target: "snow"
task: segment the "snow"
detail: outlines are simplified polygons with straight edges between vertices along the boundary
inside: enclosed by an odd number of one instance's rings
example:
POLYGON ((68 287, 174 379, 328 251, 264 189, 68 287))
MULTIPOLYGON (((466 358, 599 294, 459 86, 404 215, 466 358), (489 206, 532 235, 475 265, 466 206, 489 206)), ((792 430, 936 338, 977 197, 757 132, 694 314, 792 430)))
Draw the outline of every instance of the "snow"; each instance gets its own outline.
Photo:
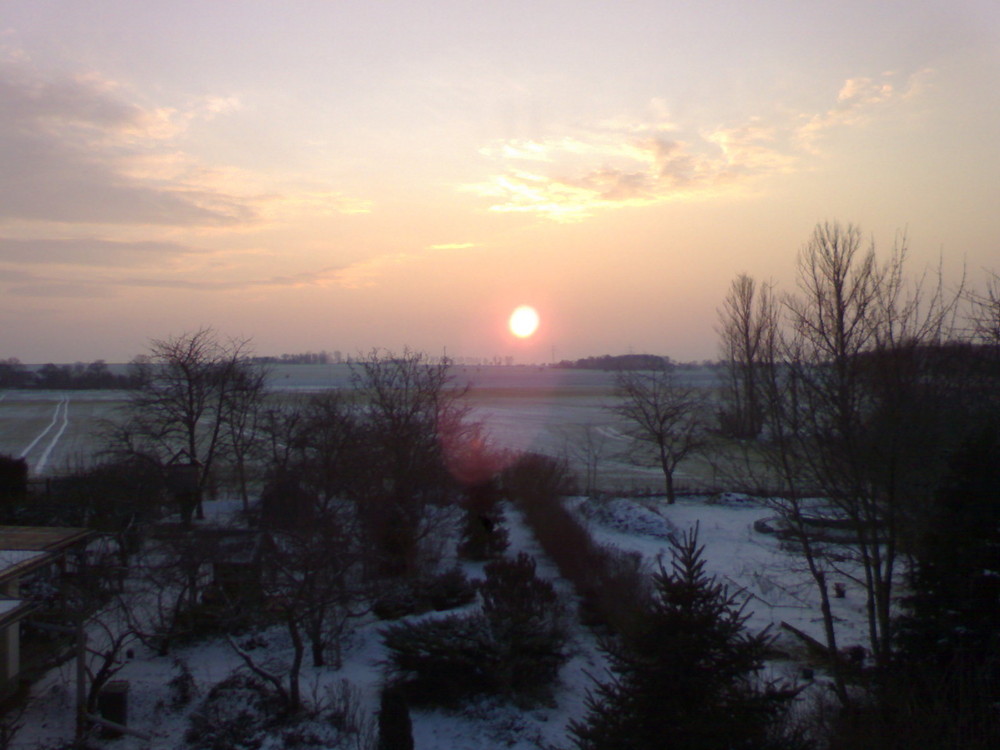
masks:
MULTIPOLYGON (((572 498, 567 500, 598 541, 641 554, 653 570, 659 560, 669 564, 669 539, 697 525, 708 570, 747 600, 751 629, 772 628, 777 647, 789 655, 770 664, 772 673, 794 679, 800 672, 804 649, 795 638, 779 628, 781 621, 823 641, 818 598, 800 559, 774 535, 754 530, 754 523, 776 515, 763 501, 740 494, 682 496, 673 506, 660 497, 629 498, 618 492, 597 498, 572 498)), ((599 467, 602 487, 662 487, 662 476, 657 471, 629 465, 618 456, 623 437, 609 425, 607 407, 612 377, 606 373, 510 368, 462 368, 461 374, 477 385, 469 395, 474 416, 485 420, 497 443, 513 450, 532 450, 559 456, 574 433, 596 424, 605 441, 599 467)), ((567 648, 568 655, 550 704, 526 709, 485 699, 456 712, 411 710, 416 750, 508 747, 519 750, 567 746, 567 724, 584 715, 584 700, 593 676, 604 676, 604 661, 592 631, 574 625, 567 648)), ((100 741, 102 746, 127 750, 182 748, 192 710, 212 687, 243 664, 224 638, 177 646, 164 658, 136 643, 117 678, 129 681, 128 726, 153 735, 150 742, 131 737, 100 741), (169 681, 178 675, 177 659, 188 665, 199 691, 191 705, 173 709, 169 681)), ((345 681, 356 689, 363 714, 372 718, 377 710, 384 654, 379 633, 386 623, 372 619, 361 622, 344 644, 342 668, 304 666, 301 684, 306 701, 324 700, 345 681)), ((12 747, 33 750, 66 742, 74 732, 74 664, 68 663, 43 676, 31 689, 32 699, 12 747)), ((13 393, 0 412, 0 451, 22 449, 53 420, 53 403, 65 394, 31 394, 33 401, 13 393)), ((867 644, 863 589, 847 577, 833 577, 830 583, 844 583, 845 597, 832 599, 841 647, 867 644)), ((552 580, 570 612, 575 612, 575 593, 548 560, 516 511, 506 509, 512 556, 523 550, 536 557, 538 575, 552 580)), ((105 394, 86 400, 73 394, 73 420, 47 463, 59 462, 56 454, 84 444, 92 423, 116 404, 105 394)), ((275 665, 288 664, 292 647, 283 628, 266 631, 255 654, 267 654, 275 665)), ((239 501, 207 501, 206 512, 219 522, 239 510, 239 501)), ((299 380, 285 385, 308 390, 330 387, 330 381, 305 381, 307 370, 288 368, 299 380)), ((337 747, 329 723, 314 722, 315 731, 331 737, 327 747, 337 747)), ((482 564, 463 565, 470 578, 483 578, 482 564)), ((281 747, 279 735, 270 746, 281 747)), ((344 381, 343 372, 330 370, 344 381)), ((818 670, 816 684, 824 683, 818 670)))
MULTIPOLYGON (((598 541, 641 553, 651 565, 669 561, 669 535, 697 526, 708 569, 748 599, 749 627, 759 629, 785 622, 821 639, 818 605, 795 556, 783 550, 775 536, 754 531, 753 523, 772 514, 766 506, 742 496, 685 497, 668 506, 662 499, 569 499, 598 541)), ((567 647, 569 655, 550 704, 526 709, 492 700, 479 701, 459 711, 410 710, 417 750, 457 750, 502 747, 523 750, 566 745, 568 723, 584 715, 584 700, 593 675, 603 676, 604 664, 594 633, 575 625, 567 647)), ((131 656, 116 678, 129 681, 129 726, 154 736, 150 743, 130 736, 101 742, 122 750, 183 747, 190 713, 207 690, 240 667, 240 659, 223 639, 214 639, 177 648, 164 658, 135 643, 131 656), (199 696, 187 707, 172 709, 168 682, 178 674, 175 659, 187 664, 199 688, 199 696)), ((382 673, 381 621, 367 620, 345 643, 342 669, 304 667, 302 683, 305 699, 321 698, 343 680, 356 687, 365 713, 375 716, 382 673)), ((74 664, 70 662, 44 676, 32 689, 32 700, 13 746, 26 749, 50 746, 72 737, 74 709, 74 664)), ((551 579, 572 610, 574 593, 543 553, 515 510, 505 512, 511 540, 510 555, 524 550, 537 559, 537 575, 551 579)), ((834 600, 844 646, 863 642, 863 597, 860 588, 846 580, 847 596, 834 600)), ((279 627, 262 633, 254 653, 267 654, 274 665, 287 664, 291 648, 286 631, 279 627)), ((802 666, 790 660, 771 664, 772 671, 793 680, 802 666)), ((779 646, 795 654, 798 644, 783 632, 776 632, 779 646)), ((206 504, 210 512, 221 513, 237 507, 222 500, 206 504)), ((469 577, 482 577, 482 565, 467 565, 469 577)), ((315 723, 335 741, 328 723, 315 723)))
POLYGON ((38 550, 8 549, 0 549, 0 573, 15 567, 37 560, 45 558, 49 553, 38 550))

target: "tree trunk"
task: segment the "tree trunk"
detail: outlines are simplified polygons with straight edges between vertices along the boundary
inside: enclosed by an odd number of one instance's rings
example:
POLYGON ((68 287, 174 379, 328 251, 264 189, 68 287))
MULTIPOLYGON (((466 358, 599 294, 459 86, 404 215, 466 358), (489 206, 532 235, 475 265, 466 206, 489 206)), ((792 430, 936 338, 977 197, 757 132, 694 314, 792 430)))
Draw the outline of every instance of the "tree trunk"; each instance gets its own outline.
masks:
POLYGON ((664 468, 665 486, 668 504, 670 505, 674 504, 676 500, 676 496, 673 479, 673 471, 665 467, 664 468))
POLYGON ((305 647, 299 631, 297 622, 293 612, 288 612, 287 617, 287 623, 294 650, 293 660, 289 670, 289 713, 293 714, 298 712, 301 707, 300 687, 299 680, 305 647))
POLYGON ((325 645, 319 632, 315 631, 309 634, 311 645, 312 663, 314 667, 321 667, 326 666, 325 661, 325 645))

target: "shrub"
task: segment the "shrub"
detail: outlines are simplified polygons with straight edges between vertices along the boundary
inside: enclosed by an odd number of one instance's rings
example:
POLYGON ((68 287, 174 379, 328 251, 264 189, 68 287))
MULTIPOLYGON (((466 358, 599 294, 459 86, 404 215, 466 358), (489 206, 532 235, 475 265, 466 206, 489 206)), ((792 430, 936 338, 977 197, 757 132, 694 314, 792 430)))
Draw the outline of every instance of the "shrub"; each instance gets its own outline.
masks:
POLYGON ((429 604, 431 609, 438 611, 444 611, 468 604, 474 600, 476 595, 476 590, 461 568, 455 567, 442 573, 420 582, 417 588, 419 596, 429 604))
POLYGON ((185 739, 190 746, 199 750, 230 750, 235 747, 253 750, 260 747, 269 728, 274 725, 280 716, 284 703, 257 678, 241 673, 234 673, 211 689, 197 709, 192 713, 185 739))
POLYGON ((641 565, 641 558, 595 542, 586 528, 563 504, 562 495, 573 487, 567 477, 564 464, 544 456, 529 454, 508 470, 507 483, 508 490, 546 553, 557 565, 563 577, 570 581, 581 598, 582 616, 588 624, 606 626, 617 632, 627 631, 644 605, 648 588, 646 574, 641 565))
POLYGON ((475 599, 475 589, 461 569, 456 567, 435 576, 404 581, 378 598, 373 605, 373 612, 381 620, 395 620, 405 616, 424 613, 430 611, 444 611, 468 604, 475 599))
POLYGON ((484 612, 396 624, 382 632, 390 656, 390 684, 402 688, 411 702, 450 706, 475 695, 494 694, 531 700, 540 696, 556 676, 565 657, 563 651, 565 637, 558 600, 551 584, 536 577, 534 560, 523 554, 513 560, 498 560, 486 566, 486 580, 480 587, 484 612))
POLYGON ((0 502, 6 503, 22 499, 27 494, 28 482, 28 467, 26 459, 0 454, 0 502))
POLYGON ((516 559, 502 559, 489 564, 485 568, 486 580, 480 585, 484 614, 489 623, 491 635, 499 655, 496 677, 501 692, 514 695, 529 695, 548 685, 554 680, 565 657, 563 651, 566 636, 562 620, 562 610, 552 583, 536 577, 534 560, 522 552, 516 559))
POLYGON ((462 539, 458 549, 459 554, 466 559, 480 561, 494 559, 502 555, 509 545, 509 535, 504 523, 504 514, 499 505, 500 496, 494 481, 470 487, 467 491, 464 503, 465 517, 462 539))
POLYGON ((484 693, 495 693, 498 688, 494 676, 498 654, 489 632, 488 621, 482 615, 451 615, 445 617, 413 622, 405 621, 392 626, 383 631, 384 643, 390 654, 392 684, 400 686, 413 704, 453 705, 465 698, 484 693))
POLYGON ((167 684, 170 697, 169 705, 172 710, 179 710, 189 705, 197 693, 197 685, 194 677, 187 663, 177 657, 174 661, 174 665, 177 670, 177 674, 171 678, 167 684))
POLYGON ((504 471, 501 479, 503 486, 510 497, 525 497, 534 495, 549 496, 562 496, 576 494, 577 489, 571 473, 565 460, 556 459, 547 455, 535 453, 526 453, 504 471))

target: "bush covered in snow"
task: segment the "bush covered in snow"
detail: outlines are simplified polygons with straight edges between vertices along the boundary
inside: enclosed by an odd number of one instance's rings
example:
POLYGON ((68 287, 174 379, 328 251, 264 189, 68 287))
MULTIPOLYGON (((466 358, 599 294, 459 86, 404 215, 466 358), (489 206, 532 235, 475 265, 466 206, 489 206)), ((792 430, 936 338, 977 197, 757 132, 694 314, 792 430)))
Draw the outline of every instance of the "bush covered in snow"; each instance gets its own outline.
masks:
POLYGON ((486 566, 486 579, 480 588, 484 604, 482 612, 398 623, 383 631, 384 642, 389 654, 388 664, 390 683, 401 688, 414 704, 453 705, 475 695, 496 694, 529 699, 538 696, 554 680, 565 657, 562 649, 566 637, 555 592, 550 583, 536 578, 534 561, 522 553, 514 560, 498 560, 486 566))
POLYGON ((611 498, 609 499, 589 499, 580 505, 580 511, 589 519, 615 530, 630 534, 635 534, 667 540, 676 538, 677 528, 663 516, 635 501, 628 498, 611 498))
POLYGON ((461 568, 455 567, 434 576, 399 581, 396 586, 384 593, 374 602, 373 613, 382 620, 395 620, 409 615, 420 614, 431 611, 445 611, 468 604, 474 600, 476 595, 475 589, 461 568))
POLYGON ((190 746, 199 750, 231 750, 236 747, 254 750, 260 747, 267 733, 279 721, 283 703, 257 678, 238 671, 213 687, 190 717, 190 726, 184 738, 190 746))

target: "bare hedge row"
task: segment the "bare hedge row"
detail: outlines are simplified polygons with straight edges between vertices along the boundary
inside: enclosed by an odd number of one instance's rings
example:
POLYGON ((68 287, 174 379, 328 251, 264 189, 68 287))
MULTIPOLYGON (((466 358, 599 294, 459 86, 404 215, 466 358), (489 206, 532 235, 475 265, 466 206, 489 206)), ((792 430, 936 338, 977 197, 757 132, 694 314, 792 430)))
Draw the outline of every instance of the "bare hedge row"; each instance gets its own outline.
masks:
POLYGON ((530 453, 523 456, 504 472, 504 485, 508 498, 520 509, 540 544, 559 569, 561 575, 572 583, 581 600, 581 617, 585 624, 606 628, 623 636, 632 632, 649 596, 648 576, 643 567, 641 555, 597 543, 584 525, 565 507, 563 498, 576 492, 566 463, 545 455, 530 453))

